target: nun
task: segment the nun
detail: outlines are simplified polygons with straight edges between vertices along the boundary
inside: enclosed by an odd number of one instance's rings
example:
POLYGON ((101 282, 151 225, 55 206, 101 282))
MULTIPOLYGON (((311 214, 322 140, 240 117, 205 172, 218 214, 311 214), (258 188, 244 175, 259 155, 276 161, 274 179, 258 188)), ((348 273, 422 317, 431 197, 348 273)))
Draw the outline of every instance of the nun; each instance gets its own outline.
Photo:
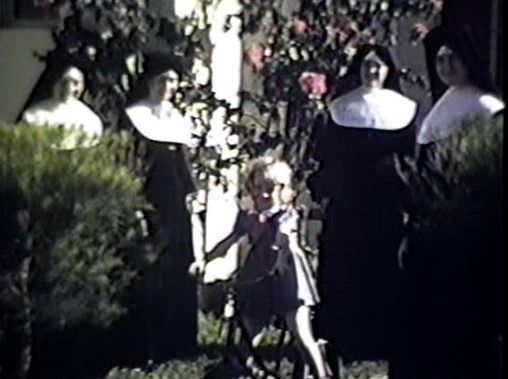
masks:
POLYGON ((429 154, 437 145, 441 144, 464 127, 464 121, 480 118, 489 120, 500 114, 505 106, 504 102, 495 94, 496 90, 487 67, 481 64, 482 60, 474 42, 474 38, 469 28, 463 28, 456 31, 450 31, 435 56, 435 69, 440 80, 446 86, 446 90, 434 105, 424 119, 417 136, 417 160, 420 165, 424 164, 429 154))
POLYGON ((335 359, 338 353, 347 360, 384 358, 388 352, 390 337, 390 317, 395 310, 397 279, 397 249, 402 231, 402 217, 399 209, 400 191, 395 170, 392 163, 394 154, 411 153, 414 145, 414 122, 417 112, 417 106, 415 102, 395 91, 384 87, 395 79, 393 65, 389 53, 380 47, 366 46, 357 54, 359 69, 360 86, 332 101, 328 105, 331 120, 317 134, 316 150, 321 169, 310 181, 313 192, 322 204, 326 204, 324 226, 322 234, 318 278, 319 289, 322 294, 322 307, 319 317, 319 324, 328 339, 335 359))
MULTIPOLYGON (((404 314, 400 327, 401 332, 400 349, 391 365, 390 378, 435 378, 439 377, 456 378, 500 378, 501 320, 502 313, 500 287, 502 276, 498 266, 502 256, 502 232, 496 215, 465 208, 462 217, 450 216, 453 220, 449 227, 433 231, 431 236, 427 227, 418 228, 418 209, 412 209, 409 202, 408 209, 415 222, 408 223, 407 233, 401 245, 400 256, 405 275, 406 300, 402 302, 404 314)), ((475 127, 467 121, 491 121, 503 112, 505 104, 496 94, 488 71, 481 65, 472 36, 468 28, 448 32, 435 58, 436 73, 447 89, 426 116, 417 135, 416 163, 422 176, 435 171, 434 153, 451 141, 460 132, 469 127, 475 127)), ((476 178, 472 176, 468 180, 486 181, 482 175, 476 178)), ((447 157, 443 156, 440 164, 447 168, 447 157)))
POLYGON ((192 143, 192 121, 181 112, 174 103, 180 80, 177 62, 171 54, 164 52, 147 55, 143 83, 144 93, 140 100, 136 101, 125 109, 126 123, 138 141, 145 147, 146 181, 146 194, 154 209, 148 216, 148 227, 153 247, 158 259, 142 273, 142 278, 137 288, 138 292, 131 307, 131 319, 135 320, 137 330, 131 331, 140 343, 140 357, 146 360, 166 361, 172 358, 183 358, 191 356, 196 352, 196 326, 197 298, 195 281, 188 273, 189 266, 194 260, 190 215, 186 205, 188 196, 196 190, 187 155, 188 148, 192 143))
POLYGON ((51 97, 36 103, 25 110, 22 116, 22 120, 30 125, 38 127, 62 127, 66 133, 64 138, 56 148, 64 150, 70 150, 80 147, 89 147, 93 146, 97 143, 103 132, 103 125, 101 120, 97 114, 86 104, 80 99, 85 90, 85 77, 83 72, 79 68, 69 65, 62 68, 61 74, 54 84, 51 97))
MULTIPOLYGON (((103 131, 103 124, 100 117, 82 99, 86 89, 85 75, 82 70, 83 66, 64 56, 60 61, 50 63, 27 102, 32 104, 21 114, 21 121, 33 127, 42 128, 62 128, 61 137, 51 145, 63 159, 70 158, 77 149, 90 149, 99 144, 103 131)), ((97 334, 97 329, 85 323, 81 323, 62 330, 57 329, 53 330, 34 329, 34 359, 32 369, 36 376, 54 376, 55 372, 66 372, 67 377, 74 377, 78 371, 88 370, 87 364, 95 359, 97 352, 83 352, 82 346, 90 342, 97 334)))

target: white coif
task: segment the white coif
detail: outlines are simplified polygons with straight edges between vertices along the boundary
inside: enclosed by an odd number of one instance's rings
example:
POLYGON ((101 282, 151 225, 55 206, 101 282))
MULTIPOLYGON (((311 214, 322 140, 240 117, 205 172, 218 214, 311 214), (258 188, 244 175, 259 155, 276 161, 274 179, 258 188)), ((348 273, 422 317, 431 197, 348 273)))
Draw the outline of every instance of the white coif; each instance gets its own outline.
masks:
POLYGON ((386 130, 398 130, 404 128, 410 124, 416 114, 417 104, 410 99, 392 90, 379 88, 374 88, 360 87, 334 100, 330 103, 329 108, 333 121, 338 125, 346 127, 386 130))
POLYGON ((33 126, 42 127, 46 126, 51 127, 62 127, 70 133, 62 142, 58 148, 66 150, 70 150, 79 147, 90 147, 95 145, 103 132, 103 126, 99 117, 85 104, 79 100, 75 99, 69 99, 65 101, 58 101, 53 99, 49 99, 41 102, 26 110, 23 115, 23 121, 33 126), (86 136, 85 140, 80 136, 80 132, 86 136))
POLYGON ((448 137, 462 127, 462 121, 478 117, 482 117, 489 118, 504 108, 504 103, 496 97, 471 86, 457 87, 454 86, 449 88, 434 106, 424 120, 417 138, 418 144, 425 144, 442 140, 448 137))
POLYGON ((191 143, 192 123, 190 119, 183 116, 181 112, 177 109, 168 101, 164 101, 159 104, 152 104, 150 101, 146 100, 135 104, 125 110, 136 129, 145 137, 153 141, 185 144, 188 145, 191 143))

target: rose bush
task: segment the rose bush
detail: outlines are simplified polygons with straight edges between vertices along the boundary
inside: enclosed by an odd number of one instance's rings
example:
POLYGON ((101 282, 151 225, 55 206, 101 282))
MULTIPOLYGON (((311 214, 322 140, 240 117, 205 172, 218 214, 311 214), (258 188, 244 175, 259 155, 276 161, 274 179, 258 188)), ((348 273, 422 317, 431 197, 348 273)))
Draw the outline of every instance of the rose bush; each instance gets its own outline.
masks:
POLYGON ((326 80, 326 76, 327 75, 313 72, 303 72, 300 76, 299 81, 302 91, 306 93, 310 98, 315 99, 320 99, 324 97, 328 90, 326 80))

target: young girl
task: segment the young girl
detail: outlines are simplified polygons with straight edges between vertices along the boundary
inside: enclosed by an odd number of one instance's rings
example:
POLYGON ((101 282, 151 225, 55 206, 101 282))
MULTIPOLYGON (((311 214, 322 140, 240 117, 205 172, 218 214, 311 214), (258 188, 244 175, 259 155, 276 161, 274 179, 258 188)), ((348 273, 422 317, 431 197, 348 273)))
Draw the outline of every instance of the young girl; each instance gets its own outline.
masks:
POLYGON ((311 270, 305 255, 298 242, 298 213, 294 206, 295 192, 291 187, 292 171, 286 163, 261 159, 254 161, 247 175, 245 189, 252 203, 251 211, 240 210, 232 233, 207 254, 209 258, 223 255, 235 243, 246 236, 249 246, 246 256, 237 273, 237 298, 240 314, 249 338, 254 338, 270 320, 274 316, 279 316, 285 319, 288 329, 296 338, 307 356, 311 359, 319 378, 326 378, 330 376, 330 371, 318 343, 314 338, 311 322, 311 307, 318 303, 319 299, 311 270))

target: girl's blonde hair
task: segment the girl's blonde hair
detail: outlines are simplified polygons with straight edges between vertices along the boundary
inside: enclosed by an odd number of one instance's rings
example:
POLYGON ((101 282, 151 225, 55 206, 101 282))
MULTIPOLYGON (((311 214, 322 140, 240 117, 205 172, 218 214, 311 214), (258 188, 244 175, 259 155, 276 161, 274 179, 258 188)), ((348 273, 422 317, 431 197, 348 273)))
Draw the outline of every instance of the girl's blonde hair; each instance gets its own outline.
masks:
POLYGON ((267 179, 270 179, 269 170, 270 172, 270 167, 274 162, 272 158, 266 157, 257 158, 250 162, 246 171, 244 184, 243 189, 246 193, 250 195, 254 192, 257 185, 257 179, 261 176, 267 179))
POLYGON ((291 168, 285 161, 279 160, 275 160, 270 157, 264 157, 258 158, 250 162, 246 171, 241 195, 250 197, 258 191, 260 185, 259 180, 262 179, 267 181, 273 185, 273 189, 265 188, 271 192, 276 185, 281 185, 285 187, 291 187, 293 179, 293 173, 291 168))

